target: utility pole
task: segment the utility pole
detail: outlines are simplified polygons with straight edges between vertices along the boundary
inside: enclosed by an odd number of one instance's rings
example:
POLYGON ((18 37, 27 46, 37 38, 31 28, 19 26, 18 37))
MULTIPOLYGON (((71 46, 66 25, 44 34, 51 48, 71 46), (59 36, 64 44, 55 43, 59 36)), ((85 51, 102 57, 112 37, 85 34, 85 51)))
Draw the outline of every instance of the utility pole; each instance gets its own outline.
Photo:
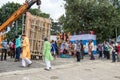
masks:
POLYGON ((118 35, 117 32, 117 26, 115 29, 116 37, 116 42, 117 40, 118 35))
POLYGON ((25 14, 23 14, 22 17, 22 35, 24 31, 24 20, 25 14))
POLYGON ((16 35, 18 35, 18 21, 16 19, 16 25, 15 23, 16 27, 15 25, 16 29, 16 35))

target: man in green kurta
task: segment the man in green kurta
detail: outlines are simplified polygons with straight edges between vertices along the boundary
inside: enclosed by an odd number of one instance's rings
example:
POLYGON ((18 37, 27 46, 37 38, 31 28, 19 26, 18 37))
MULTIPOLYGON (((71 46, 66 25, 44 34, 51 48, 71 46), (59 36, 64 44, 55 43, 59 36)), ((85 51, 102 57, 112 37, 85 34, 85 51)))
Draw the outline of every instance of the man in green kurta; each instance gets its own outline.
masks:
POLYGON ((50 70, 51 68, 51 61, 53 60, 53 56, 51 54, 51 45, 47 38, 45 38, 44 41, 44 45, 43 54, 43 58, 45 62, 46 67, 45 70, 50 70))

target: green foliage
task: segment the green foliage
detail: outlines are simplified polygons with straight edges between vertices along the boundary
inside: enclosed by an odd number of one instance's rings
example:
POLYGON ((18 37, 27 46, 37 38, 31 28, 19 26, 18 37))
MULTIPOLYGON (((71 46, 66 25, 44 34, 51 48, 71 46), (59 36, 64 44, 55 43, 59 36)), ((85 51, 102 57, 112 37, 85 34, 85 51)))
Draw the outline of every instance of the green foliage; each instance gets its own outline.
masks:
POLYGON ((46 18, 49 18, 51 16, 49 14, 43 13, 38 9, 30 9, 29 12, 34 15, 46 18))
POLYGON ((62 20, 60 20, 61 25, 62 25, 65 32, 69 32, 69 31, 73 34, 75 31, 77 34, 81 31, 88 31, 92 30, 95 31, 96 36, 97 34, 97 39, 100 40, 108 40, 110 38, 115 38, 115 30, 116 28, 119 29, 120 23, 119 24, 120 20, 120 8, 119 1, 117 0, 63 0, 66 1, 65 8, 66 11, 65 16, 61 16, 65 18, 62 18, 62 20))
MULTIPOLYGON (((0 16, 0 25, 2 25, 2 23, 4 23, 12 14, 13 13, 21 6, 20 4, 16 3, 13 2, 11 3, 9 2, 3 5, 0 9, 1 11, 0 12, 1 16, 0 16)), ((15 37, 16 34, 15 26, 14 26, 14 28, 12 28, 12 30, 10 32, 7 33, 7 39, 11 39, 15 37)), ((21 17, 17 20, 18 21, 18 29, 17 29, 18 30, 18 33, 21 33, 21 30, 20 30, 21 26, 20 25, 22 25, 22 17, 21 17)), ((11 27, 11 26, 9 25, 11 27)), ((14 24, 15 25, 15 24, 14 24)))
POLYGON ((3 14, 0 16, 0 20, 1 22, 0 23, 2 23, 6 21, 11 15, 14 11, 18 9, 21 5, 17 3, 13 3, 12 1, 12 3, 8 2, 9 3, 4 4, 1 9, 0 14, 3 14))
POLYGON ((54 22, 52 21, 51 34, 52 35, 57 35, 58 32, 61 32, 61 28, 62 28, 59 22, 54 22))

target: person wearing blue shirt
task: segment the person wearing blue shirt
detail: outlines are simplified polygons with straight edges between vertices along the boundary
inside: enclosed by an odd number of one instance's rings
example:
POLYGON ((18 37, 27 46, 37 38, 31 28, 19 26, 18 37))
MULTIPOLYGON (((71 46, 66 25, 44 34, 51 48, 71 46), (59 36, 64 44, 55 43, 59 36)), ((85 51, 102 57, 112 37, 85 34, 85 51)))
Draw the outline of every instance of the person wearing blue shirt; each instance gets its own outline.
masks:
POLYGON ((17 39, 15 39, 15 43, 16 53, 15 62, 19 61, 20 59, 20 55, 21 51, 20 46, 21 48, 21 39, 18 35, 14 37, 17 39))
POLYGON ((54 40, 52 40, 51 43, 51 52, 54 57, 55 59, 56 57, 56 47, 57 47, 54 40))
POLYGON ((2 46, 2 52, 1 57, 1 61, 3 61, 3 54, 4 56, 4 60, 6 60, 7 54, 7 47, 8 49, 7 43, 7 39, 6 39, 4 40, 3 40, 1 44, 2 46))

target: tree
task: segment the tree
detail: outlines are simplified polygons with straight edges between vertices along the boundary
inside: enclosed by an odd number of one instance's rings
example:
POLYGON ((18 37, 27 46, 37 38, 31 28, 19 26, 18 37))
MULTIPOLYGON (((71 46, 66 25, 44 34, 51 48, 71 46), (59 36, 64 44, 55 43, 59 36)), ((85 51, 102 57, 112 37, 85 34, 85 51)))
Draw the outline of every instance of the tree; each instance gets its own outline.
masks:
POLYGON ((73 34, 75 31, 77 34, 81 31, 88 31, 92 30, 95 31, 96 36, 97 34, 97 39, 100 40, 106 40, 110 38, 115 38, 115 31, 116 27, 119 27, 120 25, 120 12, 115 5, 112 5, 116 3, 117 6, 119 6, 117 2, 117 0, 73 0, 75 1, 71 0, 63 0, 66 1, 65 8, 66 11, 63 22, 60 21, 60 24, 61 22, 64 30, 64 31, 68 32, 69 31, 73 34), (107 30, 107 34, 106 32, 107 30))
POLYGON ((36 9, 30 9, 29 12, 34 15, 46 18, 50 18, 50 15, 45 13, 42 13, 39 9, 35 8, 36 9))
MULTIPOLYGON (((2 25, 2 23, 3 23, 11 16, 14 11, 18 9, 21 5, 17 3, 13 3, 12 1, 12 3, 8 2, 9 3, 4 4, 1 8, 0 14, 2 14, 0 17, 0 25, 2 25)), ((11 31, 8 33, 7 34, 7 38, 9 39, 14 38, 15 34, 16 36, 15 31, 15 27, 13 27, 11 31)), ((18 33, 21 33, 21 29, 22 30, 20 25, 22 25, 21 21, 22 23, 22 18, 21 16, 18 20, 18 27, 19 25, 18 29, 18 33)), ((15 25, 15 24, 14 23, 14 25, 15 25)), ((9 26, 10 26, 10 25, 9 24, 9 26)))
POLYGON ((18 9, 21 5, 17 3, 13 3, 12 1, 12 3, 8 2, 9 3, 4 4, 1 8, 0 14, 2 14, 0 17, 0 22, 1 20, 0 24, 1 23, 0 25, 8 19, 14 11, 18 9))
POLYGON ((62 29, 60 28, 62 28, 59 22, 56 22, 52 21, 51 34, 51 35, 55 35, 59 33, 59 31, 60 33, 62 29))

